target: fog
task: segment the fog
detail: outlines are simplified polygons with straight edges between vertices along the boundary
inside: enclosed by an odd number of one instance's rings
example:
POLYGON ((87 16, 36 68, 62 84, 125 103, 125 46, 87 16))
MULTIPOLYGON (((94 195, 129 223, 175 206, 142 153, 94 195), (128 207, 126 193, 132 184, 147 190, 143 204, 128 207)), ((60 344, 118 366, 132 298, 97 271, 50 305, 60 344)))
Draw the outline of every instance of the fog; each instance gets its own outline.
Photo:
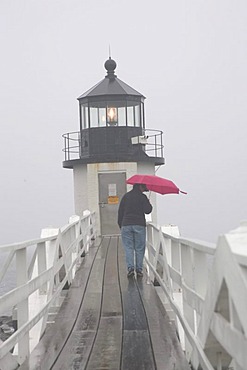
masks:
POLYGON ((183 236, 215 242, 218 236, 239 226, 241 220, 247 219, 246 123, 247 99, 247 1, 218 0, 136 1, 124 1, 96 0, 92 2, 80 0, 44 0, 40 1, 0 0, 0 35, 1 47, 0 70, 0 119, 1 127, 0 144, 1 152, 0 161, 1 177, 0 200, 1 207, 0 218, 0 244, 9 243, 38 237, 42 228, 49 226, 63 226, 74 212, 72 170, 62 169, 63 153, 63 133, 79 130, 78 105, 77 97, 105 77, 104 63, 108 58, 110 44, 112 58, 117 62, 117 76, 145 96, 146 128, 163 130, 165 148, 164 153, 166 164, 157 170, 157 175, 173 180, 179 188, 189 194, 158 196, 159 224, 177 224, 183 236))

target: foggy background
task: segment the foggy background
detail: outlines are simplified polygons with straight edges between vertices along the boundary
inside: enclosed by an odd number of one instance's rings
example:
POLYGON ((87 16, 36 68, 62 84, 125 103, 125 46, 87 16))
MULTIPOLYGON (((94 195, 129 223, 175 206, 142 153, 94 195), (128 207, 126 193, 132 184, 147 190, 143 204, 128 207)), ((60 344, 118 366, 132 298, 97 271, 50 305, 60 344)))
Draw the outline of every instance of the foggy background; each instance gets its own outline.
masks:
POLYGON ((78 104, 77 97, 104 78, 105 74, 104 63, 108 58, 110 43, 112 57, 117 63, 116 76, 147 97, 145 102, 146 118, 146 128, 163 130, 165 149, 164 153, 166 164, 158 170, 157 175, 173 180, 181 190, 187 191, 189 195, 158 195, 160 224, 177 224, 183 236, 216 242, 218 235, 238 227, 241 220, 247 219, 246 170, 247 51, 247 0, 157 0, 152 2, 145 0, 97 0, 93 1, 75 0, 0 0, 0 158, 1 183, 0 192, 0 244, 15 242, 38 237, 42 228, 49 226, 59 227, 67 223, 69 216, 74 214, 72 170, 62 169, 63 153, 63 133, 79 130, 78 104))

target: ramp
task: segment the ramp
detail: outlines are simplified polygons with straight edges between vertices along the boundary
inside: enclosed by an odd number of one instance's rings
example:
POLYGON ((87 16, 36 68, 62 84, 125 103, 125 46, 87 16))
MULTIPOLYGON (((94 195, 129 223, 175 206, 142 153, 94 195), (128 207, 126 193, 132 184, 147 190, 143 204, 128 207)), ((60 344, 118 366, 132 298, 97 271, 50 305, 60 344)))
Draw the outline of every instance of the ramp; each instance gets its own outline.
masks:
POLYGON ((190 368, 181 349, 175 330, 166 313, 159 299, 153 286, 147 284, 145 274, 142 279, 127 278, 123 248, 118 236, 102 237, 99 245, 92 248, 79 269, 53 325, 47 329, 42 339, 29 358, 19 369, 51 369, 58 370, 79 369, 94 370, 98 369, 125 370, 138 370, 142 369, 151 370, 186 370, 190 368))

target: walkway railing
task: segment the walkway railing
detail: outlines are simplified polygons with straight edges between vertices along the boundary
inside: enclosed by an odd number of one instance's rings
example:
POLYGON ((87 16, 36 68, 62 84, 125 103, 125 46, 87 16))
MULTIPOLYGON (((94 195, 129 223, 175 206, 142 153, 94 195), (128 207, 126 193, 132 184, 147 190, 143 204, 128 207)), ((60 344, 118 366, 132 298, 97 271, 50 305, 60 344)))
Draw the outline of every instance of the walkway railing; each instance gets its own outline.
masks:
POLYGON ((239 228, 225 235, 219 237, 217 245, 207 243, 195 240, 181 238, 177 228, 172 226, 160 228, 153 224, 148 224, 146 259, 148 271, 151 280, 155 281, 165 305, 174 315, 180 337, 184 343, 184 347, 187 358, 191 363, 194 370, 200 368, 204 370, 222 369, 247 370, 247 223, 243 222, 239 228))
POLYGON ((95 215, 86 211, 83 217, 73 216, 70 220, 69 224, 59 229, 44 229, 40 239, 34 240, 8 245, 0 246, 0 253, 7 256, 0 270, 0 283, 2 282, 11 265, 14 261, 16 265, 16 276, 17 286, 0 298, 0 315, 6 314, 6 312, 15 312, 17 323, 17 330, 4 342, 0 341, 0 368, 4 370, 9 370, 16 369, 29 355, 29 354, 39 341, 46 327, 51 312, 56 312, 59 308, 63 299, 63 290, 70 285, 73 279, 77 268, 90 247, 95 236, 95 215))

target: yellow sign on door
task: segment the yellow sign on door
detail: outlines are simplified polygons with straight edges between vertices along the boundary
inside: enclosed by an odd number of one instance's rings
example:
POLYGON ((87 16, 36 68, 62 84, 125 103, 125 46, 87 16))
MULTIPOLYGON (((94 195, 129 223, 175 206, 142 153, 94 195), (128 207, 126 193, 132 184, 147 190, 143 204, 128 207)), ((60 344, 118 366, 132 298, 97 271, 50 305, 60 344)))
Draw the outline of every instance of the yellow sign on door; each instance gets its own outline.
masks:
POLYGON ((119 197, 117 196, 108 196, 108 204, 118 204, 119 202, 119 197))

